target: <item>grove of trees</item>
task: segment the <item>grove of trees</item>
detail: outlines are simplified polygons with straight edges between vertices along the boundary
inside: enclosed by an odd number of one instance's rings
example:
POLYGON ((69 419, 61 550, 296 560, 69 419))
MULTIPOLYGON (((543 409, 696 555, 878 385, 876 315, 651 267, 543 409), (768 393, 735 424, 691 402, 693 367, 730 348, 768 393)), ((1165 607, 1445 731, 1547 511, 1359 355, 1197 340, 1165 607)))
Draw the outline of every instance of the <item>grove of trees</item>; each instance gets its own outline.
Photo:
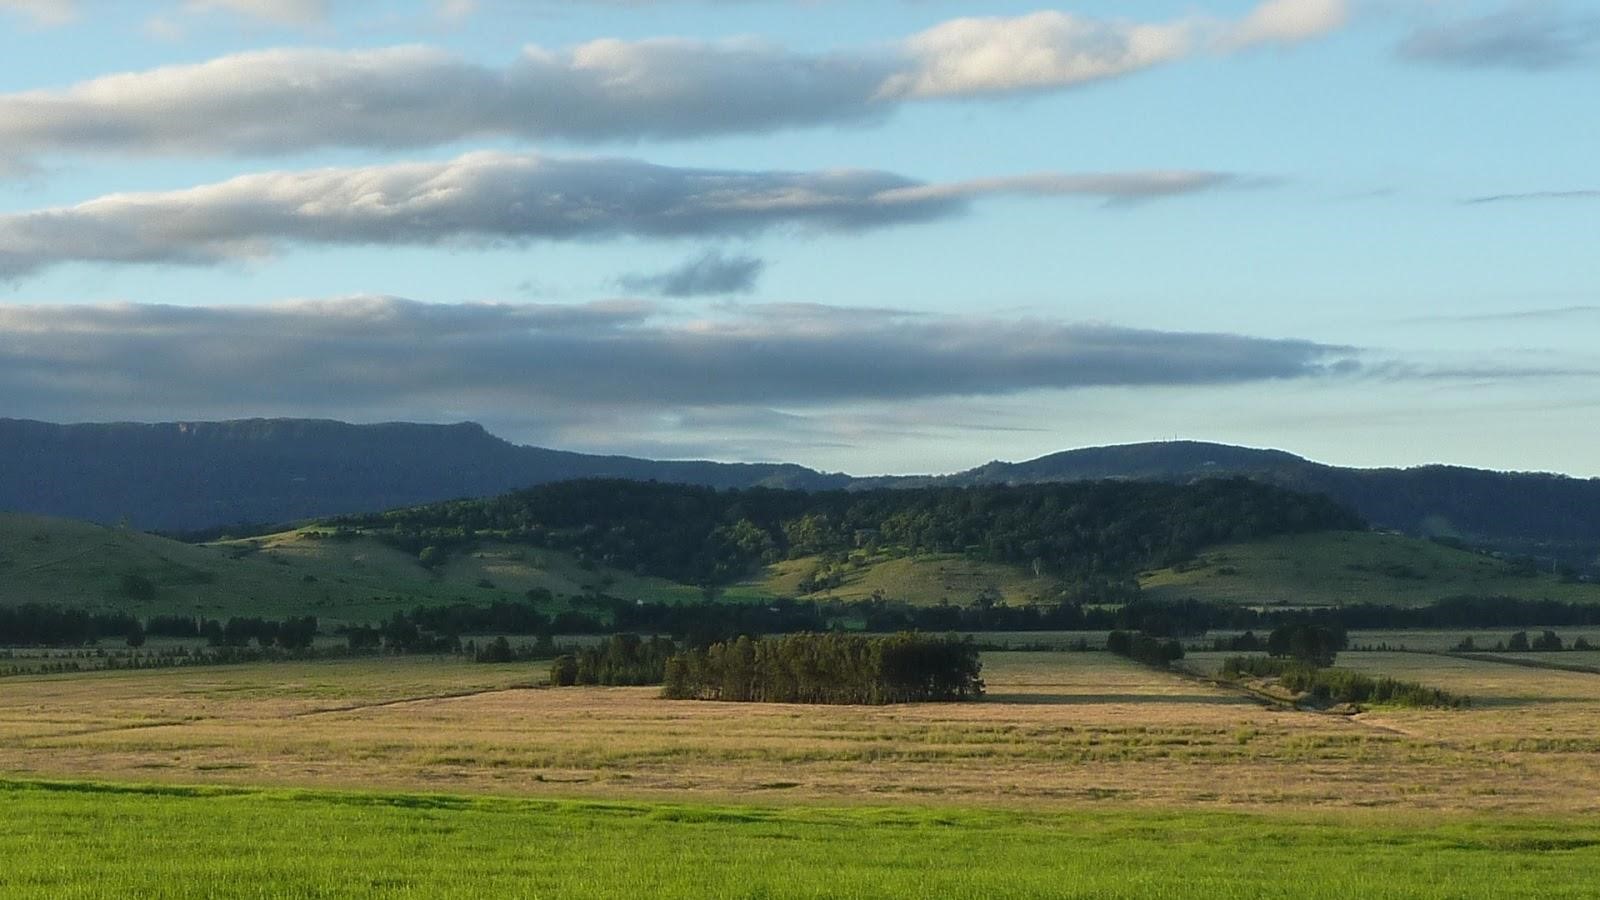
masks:
POLYGON ((913 702, 975 700, 984 694, 978 650, 970 641, 911 633, 877 637, 832 633, 804 633, 764 639, 740 638, 677 654, 666 661, 663 696, 674 699, 831 704, 883 704, 913 702))

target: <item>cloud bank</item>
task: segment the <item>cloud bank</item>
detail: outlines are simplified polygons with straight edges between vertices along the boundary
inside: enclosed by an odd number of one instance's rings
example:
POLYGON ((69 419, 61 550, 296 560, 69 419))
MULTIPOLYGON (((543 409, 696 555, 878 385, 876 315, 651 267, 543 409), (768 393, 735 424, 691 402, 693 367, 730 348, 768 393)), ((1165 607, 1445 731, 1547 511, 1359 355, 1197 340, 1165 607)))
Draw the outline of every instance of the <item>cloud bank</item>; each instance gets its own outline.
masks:
POLYGON ((652 304, 633 301, 587 304, 428 304, 386 296, 247 306, 126 305, 0 307, 0 394, 9 398, 7 414, 51 419, 214 418, 278 414, 437 419, 442 415, 496 422, 614 416, 619 409, 657 417, 667 410, 800 408, 838 403, 1012 394, 1033 389, 1129 385, 1211 385, 1323 376, 1352 369, 1353 350, 1306 341, 1134 329, 1043 320, 1010 320, 797 304, 742 307, 713 319, 670 319, 652 304))
MULTIPOLYGON (((1051 10, 1013 18, 970 18, 948 21, 884 48, 805 54, 753 38, 707 41, 676 38, 595 41, 560 50, 529 46, 507 67, 486 66, 422 46, 356 50, 279 49, 234 54, 203 62, 107 76, 66 87, 0 95, 0 151, 15 162, 47 154, 92 152, 135 155, 275 155, 335 146, 389 149, 430 146, 476 138, 602 140, 687 137, 879 121, 905 102, 1065 89, 1125 75, 1200 53, 1231 53, 1257 46, 1293 43, 1331 32, 1343 25, 1345 0, 1268 0, 1237 23, 1194 17, 1155 23, 1092 19, 1051 10)), ((316 14, 319 3, 263 4, 246 0, 207 0, 211 4, 299 18, 316 14)), ((41 0, 26 8, 57 8, 41 0)))
POLYGON ((1190 193, 1227 185, 1234 177, 1217 173, 1154 172, 1072 176, 1041 175, 928 185, 893 173, 865 170, 797 172, 673 168, 628 159, 560 158, 526 154, 472 153, 447 162, 261 173, 180 191, 107 195, 78 205, 0 215, 0 277, 17 277, 65 262, 208 264, 265 257, 289 245, 423 245, 572 240, 617 237, 710 237, 747 234, 776 226, 852 231, 939 219, 963 212, 970 198, 994 193, 1075 194, 1110 202, 1190 193))

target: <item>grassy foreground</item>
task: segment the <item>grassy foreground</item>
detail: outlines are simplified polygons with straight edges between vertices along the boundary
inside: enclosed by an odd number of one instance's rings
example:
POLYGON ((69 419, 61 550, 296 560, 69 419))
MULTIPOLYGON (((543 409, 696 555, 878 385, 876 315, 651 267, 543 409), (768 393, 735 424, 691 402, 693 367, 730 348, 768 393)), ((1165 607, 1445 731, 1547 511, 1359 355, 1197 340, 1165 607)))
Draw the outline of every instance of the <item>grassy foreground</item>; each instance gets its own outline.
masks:
POLYGON ((1600 867, 1600 823, 1475 819, 1427 823, 1383 819, 1310 819, 1211 812, 1190 814, 1130 810, 1056 813, 910 809, 768 808, 242 789, 120 786, 81 782, 0 781, 0 896, 100 897, 565 896, 762 897, 790 896, 1397 897, 1573 897, 1591 895, 1590 874, 1600 867))

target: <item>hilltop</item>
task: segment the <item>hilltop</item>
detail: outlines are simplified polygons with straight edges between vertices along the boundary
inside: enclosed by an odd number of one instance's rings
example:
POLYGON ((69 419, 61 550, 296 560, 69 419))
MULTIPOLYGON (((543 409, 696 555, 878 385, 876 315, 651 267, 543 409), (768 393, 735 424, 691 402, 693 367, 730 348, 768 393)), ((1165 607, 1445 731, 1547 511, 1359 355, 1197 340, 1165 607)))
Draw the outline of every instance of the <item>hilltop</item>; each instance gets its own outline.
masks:
POLYGON ((0 418, 0 511, 50 515, 165 532, 262 533, 264 523, 296 523, 329 516, 367 513, 453 499, 490 497, 530 486, 584 478, 612 478, 696 485, 721 489, 764 487, 815 490, 1011 485, 1115 479, 1187 483, 1198 479, 1239 476, 1298 491, 1324 494, 1354 511, 1375 527, 1554 561, 1600 574, 1600 480, 1444 466, 1362 469, 1326 465, 1283 451, 1184 440, 1070 450, 1020 462, 995 462, 947 475, 854 477, 791 464, 670 461, 594 455, 512 444, 471 423, 436 425, 401 423, 357 425, 322 420, 260 419, 219 422, 60 425, 0 418))
POLYGON ((1322 464, 1282 451, 1189 441, 1173 441, 1071 450, 1017 463, 994 462, 953 475, 916 482, 962 485, 1019 484, 1116 478, 1184 482, 1200 478, 1242 476, 1296 490, 1324 494, 1356 511, 1374 526, 1415 536, 1444 538, 1518 554, 1536 555, 1591 569, 1600 563, 1600 479, 1581 479, 1549 473, 1502 472, 1441 465, 1400 468, 1357 469, 1322 464))
POLYGON ((433 425, 402 423, 355 425, 326 420, 258 419, 219 422, 127 423, 61 425, 0 418, 0 457, 8 462, 0 474, 0 511, 56 516, 163 531, 201 530, 247 523, 286 523, 333 515, 375 511, 461 497, 484 497, 551 481, 599 477, 678 482, 724 488, 763 485, 812 489, 839 486, 846 480, 794 465, 645 460, 619 456, 600 456, 516 445, 494 436, 476 424, 433 425))

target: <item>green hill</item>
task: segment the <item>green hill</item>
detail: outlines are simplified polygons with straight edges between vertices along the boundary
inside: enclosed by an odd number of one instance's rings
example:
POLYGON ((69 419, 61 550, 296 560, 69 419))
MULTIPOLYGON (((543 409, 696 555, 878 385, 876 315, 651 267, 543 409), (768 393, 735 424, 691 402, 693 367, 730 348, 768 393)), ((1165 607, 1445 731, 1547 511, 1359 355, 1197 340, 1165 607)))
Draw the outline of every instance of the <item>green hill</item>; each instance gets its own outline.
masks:
POLYGON ((1600 585, 1566 581, 1516 562, 1385 532, 1325 532, 1282 536, 1214 547, 1179 565, 1141 573, 1140 582, 1146 597, 1169 600, 1188 598, 1253 605, 1325 606, 1364 603, 1417 606, 1453 596, 1504 596, 1572 602, 1600 602, 1600 585))
POLYGON ((561 552, 490 543, 453 556, 430 571, 411 556, 367 536, 332 539, 311 528, 243 540, 193 545, 139 532, 62 519, 0 514, 0 604, 36 603, 103 611, 125 611, 144 617, 167 614, 221 618, 237 615, 277 618, 313 614, 328 623, 376 621, 394 610, 464 601, 477 604, 526 599, 529 589, 547 589, 555 600, 549 606, 565 608, 567 598, 600 591, 625 597, 672 602, 702 598, 697 588, 596 567, 588 569, 561 552))
POLYGON ((865 600, 877 597, 902 600, 919 605, 949 604, 968 606, 984 597, 1011 605, 1058 602, 1064 585, 1052 577, 1036 575, 1020 566, 971 559, 961 554, 941 553, 902 557, 857 553, 845 561, 831 563, 815 556, 785 561, 766 567, 760 575, 740 586, 771 595, 818 600, 865 600))
MULTIPOLYGON (((314 614, 327 625, 374 622, 399 609, 464 602, 476 605, 536 598, 547 613, 583 606, 581 598, 599 593, 631 601, 691 603, 707 597, 705 588, 595 563, 569 552, 485 537, 443 555, 430 569, 409 553, 371 535, 314 527, 254 538, 193 545, 129 530, 59 519, 0 514, 0 605, 39 603, 144 616, 171 614, 217 618, 241 615, 273 618, 314 614)), ((1600 603, 1600 585, 1561 579, 1514 562, 1388 533, 1320 532, 1213 545, 1180 564, 1138 573, 1144 596, 1161 600, 1193 599, 1258 606, 1314 606, 1365 603, 1419 606, 1452 596, 1498 596, 1600 603)), ((779 596, 822 601, 883 598, 916 604, 968 606, 984 600, 1016 606, 1059 601, 1071 585, 1043 569, 955 553, 861 550, 780 560, 710 593, 724 602, 766 602, 779 596)))

